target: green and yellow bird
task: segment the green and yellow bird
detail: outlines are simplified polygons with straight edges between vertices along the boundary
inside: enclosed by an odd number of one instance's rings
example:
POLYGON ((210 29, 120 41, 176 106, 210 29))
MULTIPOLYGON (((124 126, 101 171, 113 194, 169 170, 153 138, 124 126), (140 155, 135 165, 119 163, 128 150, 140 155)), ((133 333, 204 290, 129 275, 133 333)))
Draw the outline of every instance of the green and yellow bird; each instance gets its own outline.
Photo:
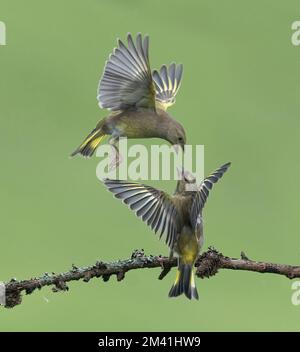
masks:
POLYGON ((171 196, 162 191, 146 185, 119 180, 113 180, 107 179, 103 180, 106 187, 114 194, 116 198, 120 199, 132 209, 138 217, 148 224, 155 233, 159 233, 160 237, 165 234, 166 242, 170 249, 170 258, 174 255, 178 256, 178 269, 175 282, 172 287, 169 293, 169 297, 175 297, 184 293, 189 299, 193 298, 198 299, 198 295, 194 280, 193 267, 203 245, 203 224, 202 211, 210 191, 215 183, 220 179, 230 166, 230 162, 222 166, 210 175, 204 179, 199 188, 189 190, 191 185, 195 183, 195 179, 188 176, 186 172, 182 172, 182 178, 178 181, 175 193, 171 196))
POLYGON ((139 32, 135 42, 129 33, 127 37, 128 46, 118 39, 118 45, 110 56, 105 65, 103 75, 99 83, 97 94, 97 99, 101 108, 105 108, 111 111, 109 116, 101 120, 83 142, 71 155, 81 154, 86 157, 92 156, 97 147, 106 135, 110 135, 109 142, 118 154, 117 144, 120 137, 135 138, 162 138, 174 145, 179 145, 183 148, 186 142, 186 137, 184 129, 181 124, 172 118, 166 111, 169 106, 173 105, 182 79, 183 65, 172 63, 168 67, 164 64, 160 70, 151 71, 149 59, 149 37, 147 36, 143 39, 139 32))

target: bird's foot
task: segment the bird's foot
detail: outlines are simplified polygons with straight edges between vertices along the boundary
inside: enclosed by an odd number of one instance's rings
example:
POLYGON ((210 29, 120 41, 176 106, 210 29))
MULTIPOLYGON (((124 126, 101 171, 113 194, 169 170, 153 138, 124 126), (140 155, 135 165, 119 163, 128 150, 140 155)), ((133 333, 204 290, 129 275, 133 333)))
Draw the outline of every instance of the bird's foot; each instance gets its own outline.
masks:
POLYGON ((123 161, 124 160, 122 155, 115 149, 114 148, 111 154, 110 153, 109 160, 108 171, 111 172, 118 168, 123 161))
POLYGON ((170 255, 167 262, 166 263, 165 257, 158 257, 158 260, 161 266, 162 270, 158 278, 160 280, 162 280, 171 270, 173 266, 174 266, 172 262, 173 258, 173 256, 171 253, 170 255))

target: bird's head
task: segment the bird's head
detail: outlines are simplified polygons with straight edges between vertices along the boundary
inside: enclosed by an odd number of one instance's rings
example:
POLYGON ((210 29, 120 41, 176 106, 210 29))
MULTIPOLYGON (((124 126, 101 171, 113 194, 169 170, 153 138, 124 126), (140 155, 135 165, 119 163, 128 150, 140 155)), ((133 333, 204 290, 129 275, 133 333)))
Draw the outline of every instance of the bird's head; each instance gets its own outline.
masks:
POLYGON ((196 179, 192 173, 186 170, 181 169, 177 168, 178 176, 179 179, 178 180, 176 189, 176 193, 181 193, 185 191, 193 191, 197 190, 196 187, 197 189, 196 179))
POLYGON ((173 145, 179 145, 182 149, 184 152, 184 147, 186 143, 186 136, 185 131, 181 124, 174 120, 172 124, 169 124, 167 132, 167 138, 169 142, 173 145))

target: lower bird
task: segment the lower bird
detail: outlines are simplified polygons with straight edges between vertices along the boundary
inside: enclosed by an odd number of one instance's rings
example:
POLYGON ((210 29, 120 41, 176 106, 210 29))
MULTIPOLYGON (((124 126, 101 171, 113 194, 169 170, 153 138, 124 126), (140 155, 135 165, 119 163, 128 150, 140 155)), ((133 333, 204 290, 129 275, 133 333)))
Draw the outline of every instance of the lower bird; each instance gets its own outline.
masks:
POLYGON ((155 233, 159 234, 160 238, 165 235, 166 244, 170 247, 170 259, 175 255, 178 257, 178 269, 175 281, 169 293, 169 297, 175 297, 183 294, 190 299, 198 299, 199 298, 194 279, 193 268, 203 245, 203 224, 202 211, 210 191, 215 183, 220 179, 227 170, 231 163, 226 163, 203 180, 199 187, 194 188, 190 186, 195 183, 195 178, 185 171, 182 172, 182 178, 178 180, 176 190, 172 196, 162 191, 146 185, 120 180, 113 180, 107 179, 103 180, 106 187, 114 194, 116 198, 120 199, 134 211, 137 216, 147 223, 155 233))

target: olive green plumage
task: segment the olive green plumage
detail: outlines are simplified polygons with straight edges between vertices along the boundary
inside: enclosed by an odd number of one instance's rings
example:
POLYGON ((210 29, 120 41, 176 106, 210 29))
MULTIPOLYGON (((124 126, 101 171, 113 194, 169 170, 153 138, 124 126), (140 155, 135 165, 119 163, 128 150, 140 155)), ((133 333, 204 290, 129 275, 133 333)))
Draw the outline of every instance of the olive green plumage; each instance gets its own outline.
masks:
POLYGON ((110 135, 109 143, 116 147, 119 137, 138 138, 161 138, 174 145, 178 144, 182 146, 186 143, 186 137, 184 129, 181 124, 172 118, 166 111, 168 107, 174 104, 176 95, 180 86, 184 66, 173 63, 167 67, 163 65, 160 70, 151 71, 149 59, 149 37, 142 38, 141 34, 137 35, 135 43, 130 33, 127 37, 127 46, 119 39, 118 45, 110 56, 105 66, 103 75, 98 85, 97 97, 100 107, 110 110, 111 114, 99 122, 96 127, 85 139, 82 143, 70 156, 80 154, 87 157, 91 156, 105 135, 110 135))
POLYGON ((120 199, 126 204, 156 233, 158 233, 161 238, 164 234, 166 242, 170 249, 170 257, 175 253, 178 257, 178 270, 175 282, 169 293, 169 297, 175 297, 184 293, 186 297, 198 299, 198 295, 194 280, 193 269, 196 260, 203 244, 203 226, 202 211, 212 186, 220 179, 230 166, 230 162, 219 168, 214 172, 203 180, 199 188, 190 190, 191 184, 195 183, 195 179, 186 173, 182 173, 182 178, 178 181, 175 193, 171 196, 164 192, 149 186, 141 184, 118 180, 111 180, 107 179, 103 181, 108 190, 115 194, 116 198, 120 199))
MULTIPOLYGON (((98 86, 97 97, 100 107, 111 111, 109 116, 101 120, 78 148, 71 155, 80 154, 87 157, 92 156, 97 147, 106 135, 110 135, 109 142, 118 153, 117 143, 120 137, 135 138, 161 138, 174 145, 180 145, 183 149, 186 142, 186 135, 183 127, 167 113, 167 108, 173 104, 182 79, 183 66, 173 63, 168 66, 163 65, 160 70, 151 71, 149 59, 149 36, 142 38, 141 33, 137 35, 135 42, 129 33, 126 46, 120 39, 117 47, 109 57, 104 68, 104 72, 98 86)), ((103 180, 106 187, 133 210, 155 233, 166 236, 166 242, 170 249, 170 256, 178 255, 178 269, 175 281, 169 293, 169 297, 175 297, 183 294, 190 299, 198 299, 198 293, 194 282, 193 267, 203 244, 203 228, 202 211, 212 186, 222 177, 231 164, 227 162, 204 180, 198 189, 190 190, 190 184, 195 183, 195 179, 187 177, 187 173, 182 173, 182 178, 178 181, 175 193, 171 196, 162 191, 149 186, 120 180, 103 180)))

